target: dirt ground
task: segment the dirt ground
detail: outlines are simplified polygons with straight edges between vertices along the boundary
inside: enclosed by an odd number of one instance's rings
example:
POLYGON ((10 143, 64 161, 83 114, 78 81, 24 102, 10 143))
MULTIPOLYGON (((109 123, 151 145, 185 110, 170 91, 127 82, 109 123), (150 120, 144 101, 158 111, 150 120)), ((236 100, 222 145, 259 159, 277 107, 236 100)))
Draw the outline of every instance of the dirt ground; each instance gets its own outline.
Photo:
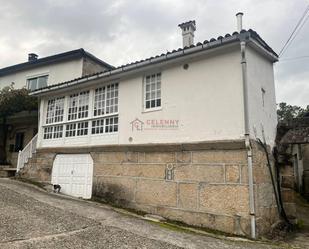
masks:
POLYGON ((60 195, 48 193, 31 185, 8 179, 1 178, 0 181, 0 249, 17 248, 56 248, 149 248, 168 248, 172 249, 183 248, 194 248, 217 249, 222 248, 245 249, 249 248, 256 249, 291 248, 281 244, 275 244, 237 240, 213 236, 201 235, 186 231, 171 229, 139 218, 139 217, 121 212, 107 205, 70 198, 60 195))

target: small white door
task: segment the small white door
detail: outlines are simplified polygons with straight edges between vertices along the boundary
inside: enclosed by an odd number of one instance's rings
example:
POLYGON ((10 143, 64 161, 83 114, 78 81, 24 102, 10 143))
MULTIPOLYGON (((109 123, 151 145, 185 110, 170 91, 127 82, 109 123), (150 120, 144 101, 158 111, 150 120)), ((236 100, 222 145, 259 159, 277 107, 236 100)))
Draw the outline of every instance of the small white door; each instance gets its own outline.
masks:
POLYGON ((92 191, 93 169, 93 161, 90 154, 61 154, 57 155, 53 163, 52 176, 51 184, 59 184, 61 187, 61 191, 62 193, 76 197, 81 197, 87 199, 91 198, 92 191))

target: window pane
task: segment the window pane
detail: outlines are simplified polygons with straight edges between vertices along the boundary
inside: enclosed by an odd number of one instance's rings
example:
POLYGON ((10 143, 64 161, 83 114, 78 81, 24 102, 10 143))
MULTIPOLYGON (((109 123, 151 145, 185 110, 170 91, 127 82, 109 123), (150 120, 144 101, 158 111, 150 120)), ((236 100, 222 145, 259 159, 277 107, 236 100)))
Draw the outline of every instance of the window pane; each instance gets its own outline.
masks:
POLYGON ((151 101, 151 105, 152 109, 154 107, 156 107, 156 101, 154 100, 151 101))
POLYGON ((50 99, 52 100, 48 100, 47 110, 46 115, 46 124, 48 124, 53 123, 54 119, 55 111, 55 99, 50 99))
POLYGON ((145 98, 145 107, 146 109, 160 107, 161 105, 161 73, 156 74, 150 75, 145 77, 145 98))
POLYGON ((105 87, 100 87, 102 88, 97 88, 95 91, 94 111, 94 116, 98 116, 106 114, 105 113, 105 93, 106 95, 105 87))
POLYGON ((28 88, 32 91, 36 90, 37 88, 37 79, 35 78, 33 79, 28 80, 28 88))
POLYGON ((150 108, 150 101, 146 101, 146 108, 150 108))
POLYGON ((41 76, 43 77, 38 77, 38 81, 37 88, 39 89, 47 86, 47 80, 48 76, 41 76))
POLYGON ((48 86, 47 85, 48 76, 46 75, 44 76, 37 77, 29 79, 28 80, 28 89, 30 89, 32 91, 48 86))

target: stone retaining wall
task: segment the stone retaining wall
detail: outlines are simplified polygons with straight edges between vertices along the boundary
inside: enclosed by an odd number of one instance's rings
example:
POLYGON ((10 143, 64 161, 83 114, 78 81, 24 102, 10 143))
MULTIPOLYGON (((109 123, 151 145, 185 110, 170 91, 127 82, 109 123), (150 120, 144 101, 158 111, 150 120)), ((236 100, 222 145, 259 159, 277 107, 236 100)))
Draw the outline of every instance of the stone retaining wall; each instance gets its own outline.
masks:
MULTIPOLYGON (((200 226, 240 235, 250 235, 250 229, 248 179, 248 175, 246 151, 244 145, 244 141, 228 142, 205 143, 186 145, 155 145, 119 147, 120 146, 93 148, 75 148, 63 150, 59 148, 40 150, 36 157, 31 159, 29 163, 22 173, 24 177, 37 178, 44 181, 49 181, 54 157, 58 153, 83 153, 90 152, 94 162, 93 195, 113 203, 126 207, 137 209, 196 226, 200 226)), ((255 195, 256 203, 257 227, 259 234, 267 232, 271 224, 275 221, 276 217, 273 193, 265 157, 262 151, 254 141, 252 141, 253 146, 255 195)))
POLYGON ((296 214, 295 191, 296 185, 294 171, 293 165, 285 165, 280 168, 281 181, 282 199, 285 211, 287 215, 290 219, 294 219, 298 215, 296 214))

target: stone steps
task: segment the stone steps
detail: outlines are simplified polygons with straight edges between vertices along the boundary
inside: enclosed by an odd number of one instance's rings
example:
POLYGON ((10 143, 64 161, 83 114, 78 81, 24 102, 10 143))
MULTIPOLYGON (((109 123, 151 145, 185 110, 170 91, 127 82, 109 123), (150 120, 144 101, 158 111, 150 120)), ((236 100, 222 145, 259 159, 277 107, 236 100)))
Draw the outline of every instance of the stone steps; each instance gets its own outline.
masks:
POLYGON ((4 178, 11 177, 15 176, 16 170, 16 168, 12 168, 10 165, 6 165, 4 166, 0 166, 0 178, 4 178))

